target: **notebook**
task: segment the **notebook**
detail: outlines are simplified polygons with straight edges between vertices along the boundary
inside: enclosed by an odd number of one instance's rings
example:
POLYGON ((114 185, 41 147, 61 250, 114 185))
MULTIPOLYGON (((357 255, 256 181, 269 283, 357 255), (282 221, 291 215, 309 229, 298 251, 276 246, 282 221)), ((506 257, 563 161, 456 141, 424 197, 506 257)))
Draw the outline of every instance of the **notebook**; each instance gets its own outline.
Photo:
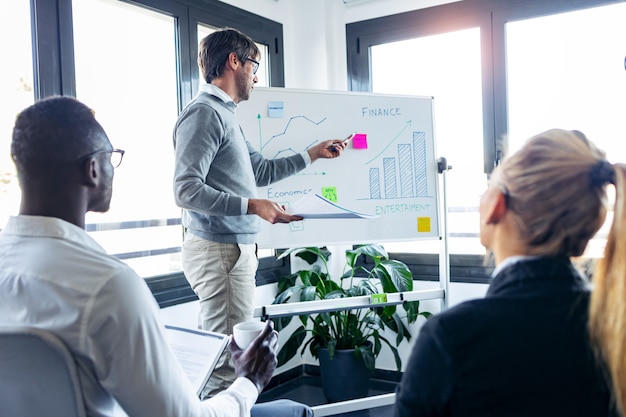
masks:
POLYGON ((228 335, 201 330, 178 327, 169 325, 165 325, 165 332, 171 347, 193 387, 197 395, 200 396, 201 392, 214 369, 219 358, 227 345, 229 339, 228 335))

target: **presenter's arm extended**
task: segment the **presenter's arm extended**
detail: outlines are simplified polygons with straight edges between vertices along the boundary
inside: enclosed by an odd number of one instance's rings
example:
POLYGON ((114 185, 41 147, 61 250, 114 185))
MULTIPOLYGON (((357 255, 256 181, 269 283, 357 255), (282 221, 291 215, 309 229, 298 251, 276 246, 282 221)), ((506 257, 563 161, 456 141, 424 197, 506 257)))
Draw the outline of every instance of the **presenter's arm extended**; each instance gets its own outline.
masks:
MULTIPOLYGON (((302 217, 292 215, 286 212, 284 207, 273 201, 265 199, 255 199, 251 198, 248 202, 248 209, 247 214, 255 214, 272 224, 281 223, 287 223, 302 220, 302 217)), ((341 156, 347 146, 349 141, 355 135, 350 135, 345 140, 335 139, 327 140, 319 143, 307 150, 312 162, 320 158, 331 159, 341 156)))

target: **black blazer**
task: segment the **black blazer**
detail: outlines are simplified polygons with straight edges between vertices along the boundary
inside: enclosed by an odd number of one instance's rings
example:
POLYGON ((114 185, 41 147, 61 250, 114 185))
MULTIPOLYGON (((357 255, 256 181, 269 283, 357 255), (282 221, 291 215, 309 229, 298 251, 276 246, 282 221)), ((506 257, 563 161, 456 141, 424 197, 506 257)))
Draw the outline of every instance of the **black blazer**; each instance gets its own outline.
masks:
POLYGON ((589 345, 587 327, 589 293, 586 283, 567 258, 537 258, 506 266, 493 280, 485 298, 465 302, 433 317, 422 327, 401 382, 397 387, 395 413, 397 417, 416 416, 448 416, 547 417, 566 416, 597 417, 611 415, 610 396, 606 381, 589 345))

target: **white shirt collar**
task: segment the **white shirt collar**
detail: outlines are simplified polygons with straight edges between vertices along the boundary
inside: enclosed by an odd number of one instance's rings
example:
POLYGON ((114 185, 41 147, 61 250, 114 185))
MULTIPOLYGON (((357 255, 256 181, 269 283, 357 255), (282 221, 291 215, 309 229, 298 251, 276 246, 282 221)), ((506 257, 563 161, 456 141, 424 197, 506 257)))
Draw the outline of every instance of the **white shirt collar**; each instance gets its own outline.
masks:
POLYGON ((493 271, 491 275, 492 278, 496 276, 499 273, 505 268, 512 265, 517 263, 534 259, 539 258, 539 256, 512 256, 503 260, 493 271))
POLYGON ((228 94, 218 87, 212 84, 202 83, 199 88, 199 91, 208 93, 218 98, 227 104, 233 107, 237 107, 237 105, 232 98, 228 94))
POLYGON ((69 240, 82 246, 86 246, 96 251, 105 253, 105 250, 83 229, 77 226, 59 218, 42 216, 22 215, 17 216, 10 216, 5 227, 1 232, 8 235, 13 235, 37 237, 45 237, 69 240))

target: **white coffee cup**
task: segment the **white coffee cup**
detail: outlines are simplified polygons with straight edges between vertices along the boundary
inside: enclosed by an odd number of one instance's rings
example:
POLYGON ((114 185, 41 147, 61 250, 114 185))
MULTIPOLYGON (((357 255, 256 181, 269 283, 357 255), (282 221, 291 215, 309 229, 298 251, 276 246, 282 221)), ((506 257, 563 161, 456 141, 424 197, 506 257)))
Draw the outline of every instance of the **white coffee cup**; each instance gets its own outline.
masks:
POLYGON ((233 328, 233 335, 235 342, 239 348, 244 349, 260 334, 266 325, 266 323, 259 321, 247 321, 236 324, 233 328))

